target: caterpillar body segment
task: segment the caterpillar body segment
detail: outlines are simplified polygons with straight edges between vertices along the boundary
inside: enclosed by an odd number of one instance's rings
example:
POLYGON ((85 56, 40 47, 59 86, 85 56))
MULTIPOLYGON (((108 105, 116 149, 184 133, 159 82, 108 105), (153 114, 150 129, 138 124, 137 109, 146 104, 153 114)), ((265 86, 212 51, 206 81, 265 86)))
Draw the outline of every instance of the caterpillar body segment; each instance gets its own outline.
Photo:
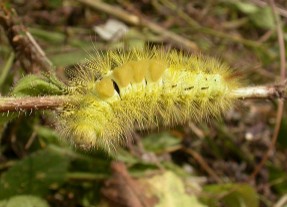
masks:
POLYGON ((130 133, 136 128, 144 129, 152 127, 171 126, 189 121, 199 121, 213 117, 217 117, 231 106, 234 100, 230 92, 239 87, 238 79, 232 77, 232 71, 225 65, 214 59, 201 56, 185 55, 179 52, 173 51, 164 52, 163 49, 142 50, 133 50, 127 53, 117 52, 111 52, 104 56, 98 54, 87 63, 78 67, 75 77, 70 81, 68 88, 69 94, 73 99, 72 104, 67 104, 59 116, 60 123, 59 130, 63 137, 77 146, 87 149, 96 147, 111 151, 124 142, 130 133))

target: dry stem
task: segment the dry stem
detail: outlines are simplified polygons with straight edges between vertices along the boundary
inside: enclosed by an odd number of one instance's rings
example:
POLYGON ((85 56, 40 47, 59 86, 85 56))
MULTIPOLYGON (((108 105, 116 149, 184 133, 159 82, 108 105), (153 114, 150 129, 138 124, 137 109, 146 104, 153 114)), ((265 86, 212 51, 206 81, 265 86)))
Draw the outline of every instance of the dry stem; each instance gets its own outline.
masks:
MULTIPOLYGON (((0 112, 16 112, 20 111, 41 110, 48 110, 46 109, 54 110, 61 107, 65 104, 71 102, 72 99, 67 96, 44 96, 42 97, 22 97, 18 98, 14 97, 0 97, 0 112)), ((284 98, 285 90, 285 86, 277 85, 273 86, 262 86, 252 87, 240 88, 232 92, 233 96, 239 99, 257 99, 280 98, 284 98)))
POLYGON ((55 109, 61 107, 65 102, 66 104, 68 96, 45 96, 41 97, 23 97, 19 98, 11 97, 0 97, 0 112, 17 112, 34 110, 38 110, 55 109))
POLYGON ((250 87, 240 88, 234 91, 233 90, 233 94, 236 98, 241 99, 256 99, 281 98, 285 98, 285 85, 273 85, 271 86, 258 86, 250 87))
POLYGON ((10 44, 15 52, 17 58, 20 62, 23 69, 28 73, 39 73, 42 71, 50 71, 52 64, 50 60, 46 56, 44 52, 37 43, 31 34, 27 30, 23 24, 20 21, 16 14, 10 10, 5 8, 1 3, 0 8, 0 26, 2 26, 5 32, 10 44))

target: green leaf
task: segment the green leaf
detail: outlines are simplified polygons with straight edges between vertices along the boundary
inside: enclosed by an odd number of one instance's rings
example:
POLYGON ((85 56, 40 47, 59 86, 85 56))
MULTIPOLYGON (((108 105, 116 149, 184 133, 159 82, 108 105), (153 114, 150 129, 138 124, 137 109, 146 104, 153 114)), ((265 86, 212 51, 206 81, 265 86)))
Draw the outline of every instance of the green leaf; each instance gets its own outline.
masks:
POLYGON ((61 90, 61 93, 66 87, 66 86, 63 82, 58 79, 55 73, 52 73, 48 72, 50 73, 45 73, 43 74, 45 78, 46 78, 49 83, 51 83, 56 86, 61 90))
POLYGON ((251 186, 247 184, 225 183, 227 184, 217 184, 204 186, 204 192, 208 194, 209 194, 207 198, 203 198, 208 206, 218 206, 217 203, 222 203, 224 207, 230 207, 228 206, 237 207, 259 207, 259 201, 257 193, 255 189, 251 186))
MULTIPOLYGON (((18 114, 14 112, 13 113, 9 112, 1 112, 0 115, 0 139, 1 141, 2 132, 3 134, 4 130, 9 122, 18 116, 18 114)), ((1 96, 0 98, 0 103, 1 101, 1 96)))
POLYGON ((1 175, 0 182, 0 199, 5 199, 17 195, 25 194, 42 196, 47 194, 49 192, 49 188, 58 186, 64 182, 65 175, 67 172, 69 162, 69 158, 58 153, 48 148, 37 152, 30 155, 18 162, 6 172, 1 175))
POLYGON ((23 195, 19 196, 15 196, 10 198, 11 199, 5 200, 0 201, 0 207, 49 207, 49 204, 44 200, 38 197, 27 195, 23 195))
POLYGON ((269 175, 270 183, 272 183, 272 188, 281 195, 283 195, 287 193, 287 175, 285 170, 280 168, 280 167, 273 166, 269 166, 269 175))
POLYGON ((251 21, 257 26, 264 29, 271 29, 275 27, 274 19, 273 16, 272 11, 269 7, 265 7, 260 9, 255 13, 251 14, 250 17, 251 21))
POLYGON ((282 121, 278 137, 278 147, 283 148, 285 148, 286 150, 287 146, 287 138, 286 140, 287 132, 287 119, 285 116, 284 118, 283 116, 282 121))
POLYGON ((36 127, 35 128, 35 132, 36 132, 38 137, 41 139, 45 140, 47 142, 45 143, 60 145, 63 143, 61 142, 60 141, 59 135, 56 132, 56 131, 48 127, 42 126, 38 126, 36 127))
MULTIPOLYGON (((65 67, 69 65, 80 63, 82 63, 85 58, 87 58, 87 52, 85 52, 82 50, 76 50, 68 53, 64 53, 56 54, 49 56, 49 58, 53 63, 55 66, 60 67, 58 66, 65 67)), ((92 51, 90 50, 85 48, 86 51, 92 51)))
POLYGON ((143 139, 143 144, 146 150, 151 151, 157 153, 162 153, 166 151, 168 151, 168 149, 179 147, 181 140, 173 136, 168 133, 159 133, 161 134, 156 134, 150 135, 143 139))
POLYGON ((20 97, 25 96, 34 96, 53 95, 59 95, 63 94, 63 90, 57 85, 56 85, 44 77, 35 75, 27 75, 21 79, 13 89, 12 94, 13 95, 20 97))
POLYGON ((62 44, 65 42, 65 35, 62 33, 57 32, 53 31, 47 31, 39 28, 31 27, 29 30, 33 36, 44 40, 49 43, 49 45, 53 44, 57 45, 62 44))
POLYGON ((255 5, 250 3, 237 1, 231 2, 233 4, 237 7, 238 10, 246 14, 251 14, 256 13, 259 9, 260 8, 255 5))
POLYGON ((0 69, 0 88, 1 88, 5 81, 7 77, 9 71, 13 63, 15 57, 14 53, 11 53, 4 67, 0 69))
POLYGON ((138 163, 142 161, 141 160, 134 156, 130 153, 122 149, 119 149, 117 153, 117 155, 116 159, 120 161, 124 162, 129 165, 133 165, 138 163))
POLYGON ((270 29, 274 28, 275 24, 274 23, 274 19, 271 8, 269 7, 265 7, 261 8, 253 4, 245 2, 235 1, 229 2, 232 4, 240 11, 246 14, 253 23, 257 26, 264 29, 270 29))

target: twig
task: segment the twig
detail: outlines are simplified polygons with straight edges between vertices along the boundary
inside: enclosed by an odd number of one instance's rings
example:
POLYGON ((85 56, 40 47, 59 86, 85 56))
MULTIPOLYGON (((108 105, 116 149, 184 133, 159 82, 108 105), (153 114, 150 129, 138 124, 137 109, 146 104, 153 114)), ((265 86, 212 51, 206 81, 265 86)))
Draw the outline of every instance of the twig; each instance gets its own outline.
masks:
POLYGON ((180 48, 184 48, 188 50, 194 50, 192 51, 198 50, 198 49, 197 45, 193 42, 175 33, 171 32, 160 26, 155 23, 154 23, 143 17, 135 16, 137 15, 127 13, 126 11, 122 9, 108 4, 101 1, 85 0, 77 0, 80 2, 89 6, 93 8, 104 12, 117 18, 121 19, 121 20, 137 26, 143 26, 148 28, 154 32, 159 34, 163 36, 163 37, 172 41, 176 46, 180 48))
POLYGON ((45 96, 41 97, 25 97, 21 98, 7 97, 0 97, 0 112, 18 112, 25 111, 38 110, 55 109, 61 107, 65 103, 67 103, 68 96, 45 96))
MULTIPOLYGON (((268 149, 260 162, 256 167, 249 178, 250 180, 254 180, 254 179, 260 171, 264 165, 275 147, 277 140, 280 128, 284 110, 284 99, 280 99, 278 103, 278 108, 276 118, 276 122, 271 142, 268 149)), ((276 12, 274 0, 269 0, 269 3, 272 9, 275 20, 276 28, 277 29, 278 41, 280 52, 280 72, 281 76, 280 76, 282 84, 285 80, 286 76, 286 69, 285 50, 285 46, 282 28, 281 23, 279 17, 276 12)))
MULTIPOLYGON (((43 96, 41 97, 22 97, 18 98, 14 97, 0 97, 0 112, 12 112, 36 110, 45 110, 49 109, 53 110, 63 106, 65 104, 70 103, 73 101, 71 97, 67 96, 43 96)), ((284 98, 285 90, 285 86, 276 85, 274 86, 264 86, 250 87, 240 88, 232 92, 232 94, 235 98, 242 99, 257 99, 280 98, 284 98)))
POLYGON ((278 200, 278 202, 272 207, 283 207, 287 202, 287 195, 285 195, 278 200))
POLYGON ((286 86, 284 85, 275 85, 271 86, 258 86, 252 87, 240 88, 234 91, 233 92, 233 96, 239 99, 255 99, 280 98, 285 98, 285 90, 286 86))
POLYGON ((53 65, 52 62, 48 59, 45 53, 39 45, 31 34, 30 32, 26 31, 25 32, 25 33, 30 42, 32 43, 36 51, 36 53, 37 51, 39 55, 45 64, 47 64, 47 65, 50 69, 53 65))
POLYGON ((35 140, 37 136, 37 132, 36 131, 32 131, 34 132, 32 133, 24 147, 25 150, 28 150, 31 146, 35 140))
POLYGON ((127 207, 145 207, 154 206, 158 201, 155 196, 150 193, 148 195, 146 192, 146 186, 141 183, 133 178, 130 175, 125 164, 121 162, 117 162, 113 161, 111 165, 112 173, 112 177, 105 182, 101 190, 101 192, 107 200, 110 205, 108 206, 124 206, 120 204, 123 204, 127 207))
POLYGON ((202 156, 195 151, 191 149, 187 148, 182 149, 187 153, 191 155, 199 164, 203 170, 207 172, 209 176, 210 176, 218 183, 222 183, 222 182, 221 178, 217 175, 213 169, 209 167, 209 166, 205 161, 202 156))
POLYGON ((8 10, 3 6, 0 5, 0 24, 3 28, 6 34, 8 40, 13 49, 25 72, 30 73, 38 73, 42 71, 50 71, 52 64, 48 59, 45 54, 40 48, 32 36, 26 29, 23 24, 19 21, 16 15, 12 11, 8 10))

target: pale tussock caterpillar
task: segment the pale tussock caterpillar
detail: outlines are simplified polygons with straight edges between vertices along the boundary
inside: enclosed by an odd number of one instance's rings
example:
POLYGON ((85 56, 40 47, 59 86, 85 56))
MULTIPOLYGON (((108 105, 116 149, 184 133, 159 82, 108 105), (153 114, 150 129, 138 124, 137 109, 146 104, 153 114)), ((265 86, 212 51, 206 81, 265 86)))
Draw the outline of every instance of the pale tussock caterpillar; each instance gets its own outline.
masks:
POLYGON ((68 94, 73 99, 59 114, 60 123, 58 129, 62 136, 70 142, 77 146, 86 149, 95 148, 102 148, 107 151, 111 151, 124 141, 127 135, 136 128, 145 129, 156 126, 171 126, 189 121, 199 121, 218 116, 231 107, 235 98, 231 92, 240 87, 239 80, 228 66, 213 58, 196 55, 186 55, 181 52, 173 50, 166 51, 162 48, 140 50, 134 49, 128 52, 118 51, 111 51, 104 55, 97 53, 86 63, 78 67, 67 87, 68 94))

